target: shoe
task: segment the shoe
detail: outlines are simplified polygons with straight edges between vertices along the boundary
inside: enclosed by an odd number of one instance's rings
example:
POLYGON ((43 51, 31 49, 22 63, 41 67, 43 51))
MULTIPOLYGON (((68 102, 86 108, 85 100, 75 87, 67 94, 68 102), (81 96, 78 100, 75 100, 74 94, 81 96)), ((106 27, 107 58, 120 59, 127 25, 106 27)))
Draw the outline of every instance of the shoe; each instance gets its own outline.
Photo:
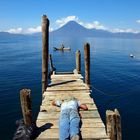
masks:
POLYGON ((79 135, 75 135, 70 139, 73 140, 79 140, 79 135))

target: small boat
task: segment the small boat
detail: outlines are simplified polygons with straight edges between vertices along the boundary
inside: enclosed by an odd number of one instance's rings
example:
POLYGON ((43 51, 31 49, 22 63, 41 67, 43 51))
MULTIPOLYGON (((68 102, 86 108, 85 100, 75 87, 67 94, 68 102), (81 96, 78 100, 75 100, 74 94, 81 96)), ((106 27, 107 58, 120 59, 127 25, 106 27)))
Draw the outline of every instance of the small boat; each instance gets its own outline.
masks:
POLYGON ((56 52, 57 50, 60 51, 68 51, 72 49, 69 47, 65 48, 63 44, 62 43, 62 47, 56 48, 58 47, 53 47, 56 52))
POLYGON ((136 57, 132 54, 128 55, 132 58, 134 58, 136 57))

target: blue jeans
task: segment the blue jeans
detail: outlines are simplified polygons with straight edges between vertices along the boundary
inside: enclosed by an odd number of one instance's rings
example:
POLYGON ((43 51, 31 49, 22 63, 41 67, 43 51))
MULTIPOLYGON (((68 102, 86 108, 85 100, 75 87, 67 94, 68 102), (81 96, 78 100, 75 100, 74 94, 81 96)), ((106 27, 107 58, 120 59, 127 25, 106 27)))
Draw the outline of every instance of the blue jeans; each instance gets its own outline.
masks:
POLYGON ((79 135, 80 128, 79 127, 80 122, 80 118, 77 110, 71 109, 64 109, 66 110, 62 110, 60 115, 59 126, 59 130, 60 140, 71 140, 69 139, 76 135, 79 135))

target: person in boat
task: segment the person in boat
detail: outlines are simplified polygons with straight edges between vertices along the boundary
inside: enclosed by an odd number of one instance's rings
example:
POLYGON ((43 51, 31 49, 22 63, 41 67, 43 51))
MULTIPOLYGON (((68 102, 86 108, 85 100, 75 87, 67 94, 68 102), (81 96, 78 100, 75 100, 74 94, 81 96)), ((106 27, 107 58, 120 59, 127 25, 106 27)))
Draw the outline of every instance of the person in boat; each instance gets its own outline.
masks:
POLYGON ((84 110, 88 110, 88 108, 86 104, 81 104, 79 100, 78 100, 74 97, 70 97, 68 100, 68 98, 64 100, 60 100, 52 101, 52 105, 56 106, 61 107, 61 109, 59 121, 59 128, 60 140, 78 140, 80 139, 79 135, 80 131, 80 119, 79 110, 78 112, 79 108, 80 108, 84 110))
POLYGON ((134 58, 136 57, 132 54, 128 55, 132 58, 134 58))
POLYGON ((64 49, 65 48, 63 43, 61 46, 61 49, 64 49))

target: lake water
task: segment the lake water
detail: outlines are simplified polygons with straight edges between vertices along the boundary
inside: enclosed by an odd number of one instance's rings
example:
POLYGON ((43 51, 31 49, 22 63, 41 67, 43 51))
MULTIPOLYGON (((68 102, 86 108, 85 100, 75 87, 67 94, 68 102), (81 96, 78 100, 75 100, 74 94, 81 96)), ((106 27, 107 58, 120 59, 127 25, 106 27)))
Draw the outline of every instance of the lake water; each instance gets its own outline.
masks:
MULTIPOLYGON (((139 87, 140 79, 140 40, 128 39, 116 39, 82 38, 50 38, 50 52, 53 58, 53 62, 58 72, 59 71, 72 71, 75 67, 75 51, 79 49, 81 51, 82 59, 82 74, 84 77, 84 63, 83 46, 85 42, 89 42, 91 46, 91 76, 92 94, 95 101, 99 109, 99 110, 104 122, 105 120, 105 111, 108 109, 113 109, 117 108, 121 114, 122 120, 122 126, 123 140, 139 140, 140 120, 140 85, 139 87), (61 52, 53 51, 53 47, 58 47, 62 43, 67 47, 71 47, 71 52, 61 52), (129 55, 130 53, 134 54, 136 58, 130 58, 129 55)), ((41 101, 41 55, 42 51, 41 38, 31 37, 24 37, 26 38, 10 39, 0 40, 0 136, 1 140, 11 140, 15 131, 15 121, 22 118, 19 99, 19 93, 20 89, 25 88, 30 88, 32 92, 33 115, 35 119, 39 110, 39 106, 41 101)))

